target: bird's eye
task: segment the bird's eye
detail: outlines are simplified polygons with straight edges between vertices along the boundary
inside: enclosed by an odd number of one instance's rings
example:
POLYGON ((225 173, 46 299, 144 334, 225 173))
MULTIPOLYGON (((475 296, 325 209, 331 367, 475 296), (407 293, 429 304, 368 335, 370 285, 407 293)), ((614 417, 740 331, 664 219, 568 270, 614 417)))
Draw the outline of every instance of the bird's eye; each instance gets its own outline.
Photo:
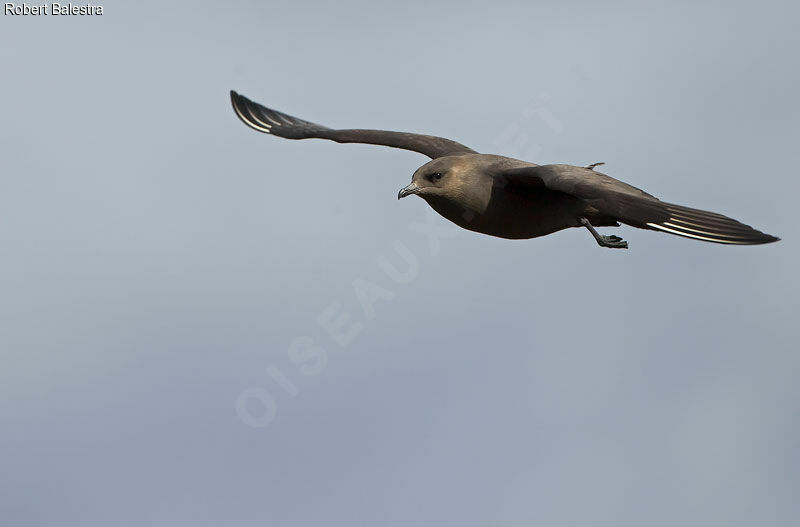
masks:
POLYGON ((433 181, 437 181, 440 180, 443 176, 443 174, 438 172, 436 172, 430 175, 430 179, 433 181))

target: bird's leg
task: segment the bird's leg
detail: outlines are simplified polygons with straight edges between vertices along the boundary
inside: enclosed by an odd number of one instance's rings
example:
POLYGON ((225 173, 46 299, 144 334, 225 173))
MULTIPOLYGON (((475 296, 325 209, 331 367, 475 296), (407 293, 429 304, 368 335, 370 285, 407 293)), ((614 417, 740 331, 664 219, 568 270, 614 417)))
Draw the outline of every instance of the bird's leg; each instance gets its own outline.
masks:
POLYGON ((616 248, 628 248, 628 243, 619 237, 614 235, 606 236, 598 233, 587 219, 583 217, 579 218, 580 223, 588 229, 601 247, 616 248))
POLYGON ((586 166, 585 168, 590 170, 594 170, 596 168, 594 167, 600 166, 606 164, 603 162, 598 162, 586 166))

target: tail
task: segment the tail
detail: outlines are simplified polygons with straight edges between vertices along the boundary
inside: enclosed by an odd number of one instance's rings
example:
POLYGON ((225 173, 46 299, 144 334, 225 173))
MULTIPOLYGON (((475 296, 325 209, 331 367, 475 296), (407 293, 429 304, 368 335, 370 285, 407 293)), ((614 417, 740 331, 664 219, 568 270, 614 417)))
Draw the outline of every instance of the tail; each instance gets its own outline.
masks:
POLYGON ((764 233, 731 218, 711 212, 681 206, 668 203, 661 203, 668 213, 669 217, 662 221, 645 223, 649 228, 689 238, 724 244, 739 245, 754 245, 774 242, 780 239, 764 233))

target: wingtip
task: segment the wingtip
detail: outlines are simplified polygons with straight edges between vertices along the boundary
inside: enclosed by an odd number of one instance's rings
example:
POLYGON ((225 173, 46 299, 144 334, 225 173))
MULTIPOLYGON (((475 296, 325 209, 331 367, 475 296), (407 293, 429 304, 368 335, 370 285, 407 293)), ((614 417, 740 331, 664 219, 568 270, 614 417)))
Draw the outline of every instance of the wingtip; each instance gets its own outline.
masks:
POLYGON ((775 236, 758 231, 756 231, 760 236, 758 240, 753 244, 767 244, 776 242, 780 241, 780 238, 775 236))
POLYGON ((235 90, 230 90, 230 99, 234 112, 240 120, 252 128, 252 124, 247 120, 242 112, 242 96, 238 94, 235 90))
POLYGON ((234 112, 240 119, 244 121, 238 107, 239 105, 239 95, 235 90, 230 90, 229 97, 230 95, 230 102, 232 106, 234 112))
POLYGON ((234 90, 230 90, 230 99, 234 105, 245 105, 251 101, 241 94, 234 90))

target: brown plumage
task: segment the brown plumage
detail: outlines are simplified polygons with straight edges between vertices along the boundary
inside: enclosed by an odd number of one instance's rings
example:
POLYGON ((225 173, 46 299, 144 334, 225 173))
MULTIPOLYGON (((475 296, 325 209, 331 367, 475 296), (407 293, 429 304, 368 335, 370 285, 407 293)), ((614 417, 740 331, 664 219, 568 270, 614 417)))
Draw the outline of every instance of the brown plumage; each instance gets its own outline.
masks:
POLYGON ((542 236, 570 227, 587 227, 601 247, 627 248, 627 243, 618 237, 599 235, 594 227, 617 226, 621 223, 644 229, 656 230, 694 239, 732 245, 752 245, 773 242, 779 240, 721 214, 666 203, 639 189, 594 170, 597 164, 586 167, 567 165, 539 165, 498 155, 480 154, 461 144, 445 138, 409 133, 359 129, 332 129, 269 109, 232 91, 231 98, 234 110, 242 121, 255 130, 291 139, 321 138, 343 143, 367 143, 416 151, 433 159, 414 172, 411 183, 400 191, 398 199, 415 193, 441 215, 465 229, 503 238, 520 239, 542 236))

